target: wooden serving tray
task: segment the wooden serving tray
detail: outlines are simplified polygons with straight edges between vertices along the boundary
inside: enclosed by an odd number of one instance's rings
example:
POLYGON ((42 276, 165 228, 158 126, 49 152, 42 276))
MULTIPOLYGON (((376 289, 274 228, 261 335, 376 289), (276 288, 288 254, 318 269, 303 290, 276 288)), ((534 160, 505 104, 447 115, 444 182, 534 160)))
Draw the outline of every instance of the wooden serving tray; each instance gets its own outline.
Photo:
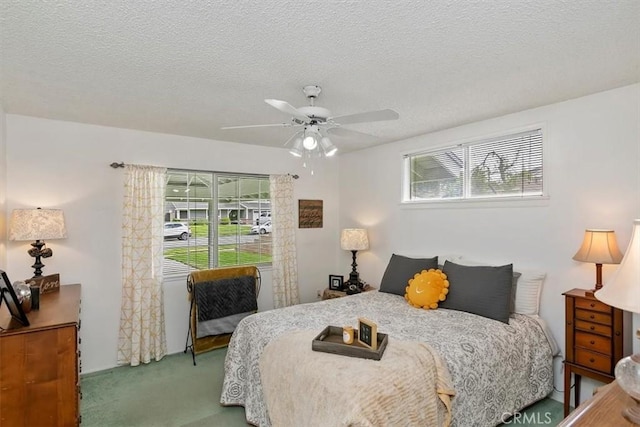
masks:
POLYGON ((322 332, 313 339, 312 344, 312 350, 347 356, 376 360, 380 360, 386 348, 388 341, 388 335, 383 333, 377 333, 377 338, 378 346, 376 350, 369 349, 361 344, 357 341, 358 334, 358 330, 354 328, 354 340, 352 344, 345 344, 343 341, 343 327, 327 326, 322 332))

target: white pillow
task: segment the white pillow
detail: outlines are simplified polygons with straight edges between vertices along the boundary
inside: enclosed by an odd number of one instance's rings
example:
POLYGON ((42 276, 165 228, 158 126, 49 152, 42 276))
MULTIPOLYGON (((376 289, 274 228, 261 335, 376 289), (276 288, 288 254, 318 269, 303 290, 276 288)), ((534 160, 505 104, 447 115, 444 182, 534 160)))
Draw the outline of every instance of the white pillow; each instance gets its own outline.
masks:
POLYGON ((520 270, 522 276, 518 279, 516 287, 515 313, 530 315, 538 315, 539 309, 540 297, 543 283, 547 273, 537 271, 525 270, 520 270))
MULTIPOLYGON (((522 274, 517 281, 514 309, 514 313, 529 315, 538 315, 541 291, 544 280, 547 273, 531 270, 516 270, 514 266, 514 273, 519 272, 522 274)), ((491 264, 476 262, 462 257, 455 261, 450 261, 463 265, 474 266, 489 265, 491 264)))
POLYGON ((453 254, 448 254, 446 255, 439 255, 438 258, 438 264, 440 265, 444 265, 445 261, 447 261, 460 264, 461 259, 462 261, 462 256, 453 254))

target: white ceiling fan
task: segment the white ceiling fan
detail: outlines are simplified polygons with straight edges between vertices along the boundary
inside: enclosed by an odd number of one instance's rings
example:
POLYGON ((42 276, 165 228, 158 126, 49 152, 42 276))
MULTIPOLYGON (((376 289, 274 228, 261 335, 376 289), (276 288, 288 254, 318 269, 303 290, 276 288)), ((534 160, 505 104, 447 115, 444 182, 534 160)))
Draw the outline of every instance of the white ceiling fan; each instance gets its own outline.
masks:
POLYGON ((388 109, 338 116, 333 116, 330 110, 315 105, 315 100, 321 92, 321 87, 316 85, 308 85, 303 88, 303 92, 308 99, 310 105, 297 108, 285 101, 274 99, 265 99, 266 103, 279 110, 291 116, 291 121, 283 123, 223 127, 220 129, 236 129, 266 127, 294 127, 302 129, 295 133, 285 142, 285 145, 294 140, 290 153, 297 157, 317 155, 331 156, 336 153, 337 149, 330 140, 328 135, 353 138, 364 137, 372 139, 372 135, 343 128, 342 126, 350 124, 398 119, 399 115, 396 111, 388 109))

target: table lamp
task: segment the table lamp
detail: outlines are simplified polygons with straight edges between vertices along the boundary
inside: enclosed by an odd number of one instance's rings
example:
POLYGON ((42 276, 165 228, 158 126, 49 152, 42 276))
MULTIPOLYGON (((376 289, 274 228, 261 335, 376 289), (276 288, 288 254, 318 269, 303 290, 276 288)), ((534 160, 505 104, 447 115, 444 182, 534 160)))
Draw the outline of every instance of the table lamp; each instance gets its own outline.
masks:
POLYGON ((596 279, 595 288, 591 293, 602 288, 602 264, 619 264, 623 257, 617 244, 614 230, 588 229, 585 232, 583 241, 581 246, 577 252, 573 257, 575 261, 596 263, 596 279))
POLYGON ((28 250, 29 255, 35 258, 35 262, 32 266, 35 270, 33 278, 42 276, 42 269, 45 265, 41 262, 41 258, 47 258, 52 256, 52 250, 49 248, 44 248, 45 244, 44 240, 59 239, 66 238, 66 230, 63 211, 58 209, 17 209, 13 210, 10 221, 9 239, 13 241, 25 241, 36 240, 31 244, 32 248, 28 250))
POLYGON ((343 286, 348 290, 350 289, 349 285, 355 285, 358 290, 363 290, 364 284, 359 278, 359 274, 357 271, 356 254, 358 250, 366 250, 369 248, 369 244, 367 232, 365 229, 358 229, 353 228, 349 229, 342 229, 340 242, 342 250, 348 250, 352 252, 352 270, 349 276, 349 280, 343 286))
MULTIPOLYGON (((640 219, 635 219, 633 225, 632 237, 625 255, 619 267, 603 287, 594 294, 597 299, 611 306, 635 313, 640 313, 640 219)), ((620 386, 634 401, 635 405, 623 409, 623 416, 632 423, 640 424, 640 352, 619 360, 615 368, 615 377, 620 386)), ((640 340, 640 329, 635 333, 640 340)))

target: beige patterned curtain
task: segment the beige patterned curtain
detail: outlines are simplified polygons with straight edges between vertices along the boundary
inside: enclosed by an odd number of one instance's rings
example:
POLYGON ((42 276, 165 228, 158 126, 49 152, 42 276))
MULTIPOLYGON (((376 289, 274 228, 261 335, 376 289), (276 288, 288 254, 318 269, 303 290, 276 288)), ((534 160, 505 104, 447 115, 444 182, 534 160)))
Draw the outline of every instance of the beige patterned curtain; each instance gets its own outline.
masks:
POLYGON ((298 304, 299 300, 297 265, 295 236, 296 224, 295 209, 293 195, 293 178, 289 175, 270 175, 271 214, 272 220, 272 282, 274 307, 278 308, 298 304))
POLYGON ((167 353, 164 320, 162 278, 164 203, 166 183, 166 168, 132 165, 125 165, 122 253, 122 274, 123 278, 120 327, 118 349, 118 364, 129 364, 135 367, 141 363, 149 363, 152 359, 159 360, 167 353))

